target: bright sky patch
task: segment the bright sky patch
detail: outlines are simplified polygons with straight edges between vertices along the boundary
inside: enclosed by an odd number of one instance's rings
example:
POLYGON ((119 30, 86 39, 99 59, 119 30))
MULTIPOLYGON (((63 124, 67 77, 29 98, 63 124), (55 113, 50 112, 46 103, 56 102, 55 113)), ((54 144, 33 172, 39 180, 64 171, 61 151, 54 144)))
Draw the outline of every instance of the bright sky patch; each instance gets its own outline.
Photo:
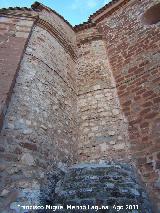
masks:
MULTIPOLYGON (((99 9, 109 2, 111 0, 39 0, 39 2, 55 10, 71 23, 73 26, 77 24, 79 24, 85 21, 87 21, 88 17, 97 10, 99 9)), ((0 0, 0 8, 14 7, 18 6, 21 7, 30 7, 34 2, 34 0, 0 0)))

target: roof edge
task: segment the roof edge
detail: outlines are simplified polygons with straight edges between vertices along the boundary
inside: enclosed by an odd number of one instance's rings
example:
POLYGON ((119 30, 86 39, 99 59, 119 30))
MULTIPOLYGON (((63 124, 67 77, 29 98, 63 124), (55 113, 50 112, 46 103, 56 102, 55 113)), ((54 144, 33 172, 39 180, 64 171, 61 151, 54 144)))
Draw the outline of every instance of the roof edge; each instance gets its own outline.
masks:
POLYGON ((74 31, 76 32, 86 29, 96 26, 96 24, 92 22, 88 21, 89 22, 83 22, 82 24, 76 25, 74 27, 74 31))
POLYGON ((2 8, 1 7, 0 12, 10 10, 17 10, 32 11, 39 12, 43 10, 44 9, 48 11, 48 12, 52 12, 55 14, 65 22, 70 28, 76 32, 86 29, 88 29, 95 26, 97 22, 101 21, 102 20, 106 17, 109 16, 129 2, 130 0, 113 0, 107 4, 103 7, 96 11, 96 12, 89 16, 88 21, 78 25, 73 26, 61 15, 54 10, 48 7, 37 1, 34 2, 31 6, 31 8, 23 7, 16 7, 2 8))
POLYGON ((88 20, 88 21, 93 22, 91 21, 97 22, 101 21, 104 18, 111 15, 112 14, 120 8, 127 4, 127 3, 132 0, 113 0, 107 4, 103 7, 101 8, 91 15, 90 16, 88 20))
POLYGON ((105 9, 109 8, 115 4, 116 3, 120 1, 121 0, 113 0, 111 1, 105 5, 101 8, 99 9, 91 15, 89 16, 88 20, 91 20, 102 12, 106 10, 105 9))
POLYGON ((72 25, 61 15, 54 10, 48 7, 37 1, 35 2, 31 5, 31 7, 33 10, 38 12, 43 10, 44 9, 50 12, 52 12, 62 19, 72 30, 74 30, 72 25))
POLYGON ((0 16, 7 17, 5 16, 10 17, 19 17, 37 19, 38 16, 39 15, 30 8, 26 7, 9 7, 7 8, 0 8, 0 16))
POLYGON ((27 7, 9 7, 7 8, 0 8, 0 12, 11 10, 15 10, 28 11, 32 11, 32 9, 27 7))
POLYGON ((88 21, 83 23, 79 25, 74 26, 74 30, 77 32, 82 30, 87 29, 96 25, 96 23, 102 20, 106 17, 111 15, 112 14, 120 8, 127 4, 127 3, 132 0, 113 0, 107 4, 103 7, 96 11, 96 12, 89 16, 88 21))

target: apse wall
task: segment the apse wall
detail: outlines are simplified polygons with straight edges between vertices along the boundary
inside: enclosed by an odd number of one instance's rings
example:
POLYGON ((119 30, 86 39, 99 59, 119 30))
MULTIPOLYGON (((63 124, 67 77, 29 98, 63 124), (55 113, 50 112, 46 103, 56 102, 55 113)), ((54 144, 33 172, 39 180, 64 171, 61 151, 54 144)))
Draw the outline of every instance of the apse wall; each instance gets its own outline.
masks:
MULTIPOLYGON (((96 22, 96 26, 103 35, 104 35, 107 55, 111 70, 116 81, 116 85, 122 108, 125 115, 129 123, 129 141, 131 145, 132 159, 136 162, 137 168, 141 176, 143 181, 146 185, 151 196, 159 209, 160 207, 160 175, 159 171, 160 167, 160 120, 160 116, 159 112, 160 106, 159 76, 160 70, 159 68, 160 56, 159 52, 160 44, 159 38, 160 34, 159 25, 160 27, 160 22, 153 24, 148 24, 144 22, 144 14, 151 6, 155 5, 160 1, 149 1, 151 0, 141 1, 135 0, 133 1, 121 1, 113 6, 114 8, 96 15, 91 16, 91 21, 96 22)), ((154 16, 154 10, 151 15, 154 16)))
POLYGON ((76 147, 77 143, 76 104, 77 101, 75 85, 75 54, 73 48, 75 45, 75 35, 71 27, 57 15, 45 8, 40 8, 38 13, 39 17, 34 27, 21 63, 20 68, 9 106, 5 118, 0 140, 2 145, 3 150, 1 163, 3 172, 2 173, 3 179, 1 188, 4 200, 2 198, 2 207, 6 210, 10 206, 14 209, 19 204, 27 202, 33 205, 39 202, 40 185, 43 181, 46 172, 56 165, 70 164, 74 162, 77 149, 76 147), (17 203, 10 204, 16 200, 17 203), (48 20, 44 19, 48 16, 48 20))
POLYGON ((77 105, 78 113, 78 126, 79 132, 78 136, 79 140, 78 146, 79 158, 79 162, 93 162, 107 160, 112 160, 128 162, 130 157, 129 152, 128 129, 128 124, 121 110, 115 82, 109 65, 105 47, 105 43, 101 33, 99 33, 95 27, 90 27, 87 29, 82 29, 77 32, 78 57, 77 66, 77 83, 78 101, 77 105))

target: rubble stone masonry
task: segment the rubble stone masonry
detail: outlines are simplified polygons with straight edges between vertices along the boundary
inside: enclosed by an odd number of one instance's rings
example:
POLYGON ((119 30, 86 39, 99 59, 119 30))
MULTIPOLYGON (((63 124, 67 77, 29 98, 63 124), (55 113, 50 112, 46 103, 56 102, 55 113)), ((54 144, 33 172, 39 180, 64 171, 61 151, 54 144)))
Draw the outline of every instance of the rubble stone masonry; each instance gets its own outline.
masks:
POLYGON ((115 83, 108 61, 106 54, 105 44, 100 34, 93 28, 91 28, 77 33, 78 53, 78 59, 77 68, 78 72, 77 79, 78 94, 79 138, 79 144, 78 148, 80 161, 93 161, 106 159, 110 160, 115 159, 126 161, 129 156, 129 146, 128 137, 127 122, 124 117, 121 111, 115 83))
MULTIPOLYGON (((107 199, 114 201, 117 193, 121 198, 121 193, 126 197, 131 194, 130 200, 134 202, 135 198, 146 208, 139 211, 146 213, 148 206, 147 196, 144 191, 143 184, 149 195, 155 213, 160 212, 160 82, 160 50, 160 23, 157 19, 158 15, 154 16, 154 8, 158 11, 159 0, 114 0, 89 17, 88 22, 73 27, 61 16, 49 8, 37 2, 32 5, 32 9, 22 8, 0 9, 0 129, 0 169, 1 173, 0 192, 0 211, 10 213, 17 209, 18 204, 25 205, 26 203, 39 204, 41 195, 46 202, 57 199, 62 200, 77 196, 78 202, 86 198, 86 192, 82 182, 89 184, 89 192, 95 191, 98 199, 101 194, 98 189, 101 185, 98 181, 102 179, 103 191, 106 196, 106 180, 111 188, 107 195, 107 199), (135 192, 130 185, 124 186, 126 176, 120 172, 123 167, 127 170, 132 164, 132 172, 139 173, 133 178, 137 183, 135 192), (71 174, 67 167, 76 163, 76 173, 71 174), (82 194, 76 184, 76 179, 79 186, 84 190, 82 194), (70 185, 65 193, 67 181, 70 185), (110 185, 109 181, 114 179, 114 183, 110 185), (85 168, 78 169, 81 164, 85 168), (96 169, 102 167, 105 161, 104 168, 96 169), (140 193, 141 200, 137 197, 140 193), (145 14, 149 14, 146 20, 145 14), (148 17, 152 17, 153 23, 148 17), (85 177, 87 173, 90 178, 85 177), (153 6, 153 8, 147 12, 153 6)), ((131 173, 127 173, 127 180, 133 179, 131 173)), ((94 205, 98 202, 94 199, 94 205)), ((152 212, 149 208, 147 212, 152 212)))
MULTIPOLYGON (((52 18, 52 12, 47 14, 48 18, 47 23, 42 21, 46 16, 46 12, 42 11, 41 15, 32 29, 32 33, 23 57, 11 100, 6 114, 0 140, 1 142, 1 162, 2 176, 3 180, 1 184, 2 191, 1 208, 5 209, 14 207, 26 199, 32 204, 38 204, 38 199, 40 191, 40 182, 44 179, 44 174, 49 170, 51 165, 62 164, 69 164, 74 162, 76 151, 77 136, 76 129, 76 104, 77 98, 75 86, 75 55, 69 50, 73 48, 68 45, 68 40, 74 46, 76 41, 75 34, 70 26, 69 26, 57 16, 52 18), (14 193, 15 188, 19 192, 10 198, 9 193, 14 193), (66 31, 65 35, 60 32, 66 31), (15 199, 18 203, 13 203, 15 199), (56 30, 54 33, 54 27, 56 30)), ((25 21, 24 24, 29 22, 25 21)))

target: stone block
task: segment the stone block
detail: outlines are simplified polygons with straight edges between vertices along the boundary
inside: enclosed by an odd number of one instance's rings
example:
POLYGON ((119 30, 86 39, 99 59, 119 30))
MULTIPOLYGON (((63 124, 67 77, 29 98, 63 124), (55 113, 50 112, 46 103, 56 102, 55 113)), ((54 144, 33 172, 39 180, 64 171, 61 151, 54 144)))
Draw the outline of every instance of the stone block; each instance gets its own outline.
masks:
POLYGON ((26 165, 32 166, 36 164, 35 163, 34 159, 32 155, 28 153, 24 153, 26 154, 23 154, 21 158, 21 162, 26 165))

